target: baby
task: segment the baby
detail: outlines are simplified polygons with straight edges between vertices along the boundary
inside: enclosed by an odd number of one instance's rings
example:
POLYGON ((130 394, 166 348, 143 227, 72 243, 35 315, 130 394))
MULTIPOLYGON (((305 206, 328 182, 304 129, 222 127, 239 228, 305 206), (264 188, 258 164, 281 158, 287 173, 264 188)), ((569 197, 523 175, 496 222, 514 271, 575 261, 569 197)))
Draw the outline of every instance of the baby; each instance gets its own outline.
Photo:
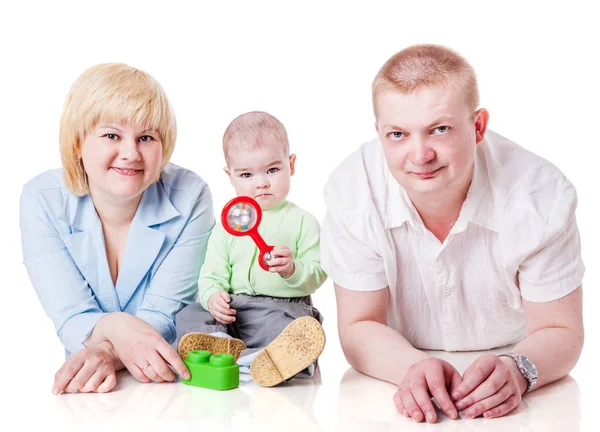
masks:
POLYGON ((319 247, 320 227, 316 218, 286 199, 290 189, 290 180, 295 171, 296 155, 290 154, 287 133, 284 127, 275 117, 263 112, 249 112, 234 119, 226 130, 223 139, 223 150, 227 165, 225 171, 238 196, 253 197, 261 207, 263 215, 258 231, 267 244, 275 245, 267 272, 258 263, 258 249, 250 236, 236 237, 228 234, 220 224, 214 228, 208 243, 206 257, 200 273, 198 296, 199 303, 188 305, 176 317, 178 337, 178 352, 183 359, 190 350, 202 349, 217 353, 232 353, 242 368, 250 364, 250 372, 255 381, 262 386, 272 386, 296 376, 313 377, 316 361, 324 348, 325 340, 320 313, 312 304, 310 295, 323 284, 327 277, 321 268, 319 247))

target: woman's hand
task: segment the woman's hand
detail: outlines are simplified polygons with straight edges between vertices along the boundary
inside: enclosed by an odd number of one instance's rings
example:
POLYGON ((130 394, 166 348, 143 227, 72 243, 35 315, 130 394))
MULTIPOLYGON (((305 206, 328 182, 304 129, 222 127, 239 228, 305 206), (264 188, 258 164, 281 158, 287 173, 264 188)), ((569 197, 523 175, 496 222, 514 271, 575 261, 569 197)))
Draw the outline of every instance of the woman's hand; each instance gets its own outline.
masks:
POLYGON ((107 315, 99 320, 96 327, 100 329, 102 336, 112 344, 116 355, 123 364, 138 381, 145 382, 155 381, 156 382, 173 381, 177 378, 170 367, 174 369, 179 375, 186 379, 190 378, 189 371, 178 354, 150 324, 128 313, 116 312, 107 315))
POLYGON ((526 389, 527 381, 519 371, 511 358, 501 357, 491 354, 487 354, 480 357, 464 372, 462 384, 455 389, 452 395, 457 407, 461 411, 466 410, 465 413, 468 418, 474 418, 482 414, 486 418, 500 417, 511 411, 520 404, 522 395, 526 389))
POLYGON ((409 368, 394 397, 395 404, 399 412, 408 417, 412 417, 414 421, 419 422, 425 420, 430 423, 436 422, 438 416, 431 400, 432 396, 439 406, 448 417, 454 419, 458 417, 457 410, 449 395, 462 381, 460 374, 452 365, 445 361, 437 358, 431 357, 414 364, 409 368))
POLYGON ((113 389, 116 384, 116 378, 115 363, 118 361, 110 343, 106 341, 98 345, 79 351, 68 359, 58 371, 55 376, 55 381, 53 387, 53 392, 55 395, 63 391, 67 393, 78 392, 82 393, 93 392, 104 393, 113 389))

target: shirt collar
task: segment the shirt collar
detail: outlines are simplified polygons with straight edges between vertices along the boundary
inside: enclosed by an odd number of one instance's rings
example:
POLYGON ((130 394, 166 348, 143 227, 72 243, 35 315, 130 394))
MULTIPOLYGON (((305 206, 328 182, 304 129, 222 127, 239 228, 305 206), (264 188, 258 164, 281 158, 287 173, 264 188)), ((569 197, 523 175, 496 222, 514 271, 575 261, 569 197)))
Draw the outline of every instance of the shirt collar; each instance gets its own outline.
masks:
MULTIPOLYGON (((493 231, 497 231, 494 216, 494 200, 483 151, 480 146, 487 145, 486 140, 477 146, 474 165, 474 174, 456 226, 452 231, 457 232, 464 231, 469 222, 493 231)), ((388 168, 386 172, 387 180, 387 186, 385 203, 386 209, 385 213, 386 217, 385 225, 387 230, 398 227, 407 222, 414 228, 423 226, 423 222, 405 190, 394 178, 388 168)))
MULTIPOLYGON (((160 180, 150 185, 144 192, 134 218, 139 220, 142 224, 149 227, 160 224, 180 215, 171 202, 160 180)), ((82 196, 78 196, 68 193, 67 198, 65 202, 59 218, 71 226, 83 231, 98 225, 100 222, 90 194, 82 196)))

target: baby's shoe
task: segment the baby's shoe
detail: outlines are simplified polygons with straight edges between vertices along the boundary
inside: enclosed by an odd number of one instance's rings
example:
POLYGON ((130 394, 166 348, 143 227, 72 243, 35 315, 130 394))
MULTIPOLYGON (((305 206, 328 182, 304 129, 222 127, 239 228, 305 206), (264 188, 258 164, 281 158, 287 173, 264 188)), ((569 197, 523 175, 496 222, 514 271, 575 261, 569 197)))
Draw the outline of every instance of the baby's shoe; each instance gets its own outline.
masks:
POLYGON ((263 350, 258 353, 251 364, 250 371, 253 378, 260 386, 271 387, 289 379, 317 361, 325 346, 325 333, 319 321, 314 318, 306 316, 295 319, 263 350))
POLYGON ((245 343, 242 340, 230 337, 221 337, 209 334, 197 332, 191 332, 182 336, 178 344, 178 353, 183 361, 189 352, 195 350, 204 350, 209 351, 213 354, 232 354, 236 362, 240 354, 246 347, 245 343))

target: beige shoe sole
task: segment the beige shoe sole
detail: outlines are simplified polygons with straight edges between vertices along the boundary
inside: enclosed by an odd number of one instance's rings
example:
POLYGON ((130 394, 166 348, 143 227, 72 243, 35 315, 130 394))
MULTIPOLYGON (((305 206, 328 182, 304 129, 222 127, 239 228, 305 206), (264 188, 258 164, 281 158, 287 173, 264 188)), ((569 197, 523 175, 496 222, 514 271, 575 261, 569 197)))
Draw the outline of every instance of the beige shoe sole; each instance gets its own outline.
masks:
POLYGON ((319 321, 311 317, 302 317, 295 320, 286 327, 277 338, 272 341, 267 347, 256 356, 251 365, 250 370, 253 379, 260 385, 266 387, 274 386, 292 377, 314 363, 323 351, 325 344, 325 333, 319 321))
POLYGON ((184 336, 180 339, 178 346, 178 352, 183 361, 189 352, 195 350, 204 350, 209 351, 213 354, 232 354, 236 362, 240 354, 246 347, 245 343, 239 339, 213 336, 205 333, 195 332, 184 334, 184 336))

